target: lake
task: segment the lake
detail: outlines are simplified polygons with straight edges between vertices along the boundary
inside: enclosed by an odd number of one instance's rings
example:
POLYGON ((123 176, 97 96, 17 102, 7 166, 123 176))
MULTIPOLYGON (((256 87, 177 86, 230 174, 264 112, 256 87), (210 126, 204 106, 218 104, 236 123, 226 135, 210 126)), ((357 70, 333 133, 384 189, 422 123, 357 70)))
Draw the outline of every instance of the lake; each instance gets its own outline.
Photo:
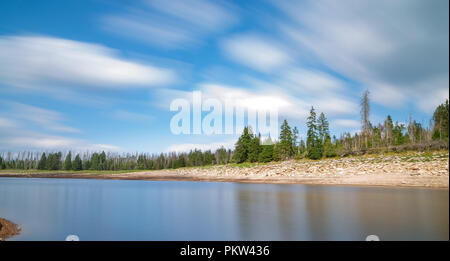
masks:
POLYGON ((214 182, 104 180, 13 178, 0 178, 0 216, 19 224, 22 228, 21 234, 9 240, 64 240, 70 234, 76 235, 82 240, 364 240, 369 235, 376 235, 382 240, 449 240, 449 191, 432 189, 294 185, 225 183, 214 182))

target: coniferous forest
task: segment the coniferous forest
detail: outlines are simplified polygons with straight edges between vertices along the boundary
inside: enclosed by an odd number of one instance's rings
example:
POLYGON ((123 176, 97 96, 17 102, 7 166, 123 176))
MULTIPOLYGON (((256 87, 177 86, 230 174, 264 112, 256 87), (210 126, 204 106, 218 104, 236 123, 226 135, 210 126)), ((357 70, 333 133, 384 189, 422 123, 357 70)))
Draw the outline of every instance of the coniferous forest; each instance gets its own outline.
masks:
POLYGON ((0 153, 0 169, 45 170, 65 170, 70 171, 93 170, 153 170, 235 163, 252 162, 267 162, 306 158, 316 160, 323 158, 348 156, 368 153, 373 154, 387 152, 418 151, 448 149, 449 141, 449 105, 447 100, 436 108, 428 126, 424 126, 414 120, 411 116, 407 125, 394 121, 389 114, 383 123, 373 126, 369 119, 370 108, 369 99, 369 94, 366 90, 361 99, 361 131, 357 133, 342 133, 339 137, 331 136, 328 121, 324 113, 318 113, 312 106, 305 126, 306 139, 299 139, 299 128, 290 126, 285 119, 281 126, 278 139, 267 138, 263 140, 260 135, 252 132, 251 126, 245 127, 235 146, 234 150, 221 148, 214 151, 209 150, 203 151, 196 149, 189 152, 152 154, 144 153, 133 153, 122 154, 110 152, 88 152, 73 154, 69 152, 40 152, 32 151, 16 153, 8 152, 0 153))

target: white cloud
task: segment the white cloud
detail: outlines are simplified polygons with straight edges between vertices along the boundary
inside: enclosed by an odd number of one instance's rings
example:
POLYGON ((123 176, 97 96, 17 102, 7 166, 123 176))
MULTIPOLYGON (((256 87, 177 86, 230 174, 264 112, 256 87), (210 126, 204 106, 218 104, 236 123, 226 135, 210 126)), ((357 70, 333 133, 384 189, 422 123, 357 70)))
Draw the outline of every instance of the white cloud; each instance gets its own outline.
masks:
POLYGON ((148 122, 153 120, 154 118, 152 115, 148 114, 147 114, 132 112, 124 110, 117 110, 113 112, 112 116, 117 119, 125 121, 140 123, 148 122))
POLYGON ((79 86, 92 87, 115 88, 146 87, 171 83, 176 78, 172 71, 130 61, 120 58, 117 51, 98 44, 87 43, 58 38, 42 36, 2 36, 0 40, 0 81, 8 85, 32 88, 43 86, 57 88, 61 86, 79 86))
POLYGON ((17 126, 15 122, 9 119, 0 117, 0 128, 11 128, 17 126))
POLYGON ((222 147, 226 148, 227 149, 233 149, 236 141, 232 140, 233 141, 221 142, 217 142, 202 144, 201 143, 197 144, 193 143, 177 144, 169 146, 166 150, 168 152, 188 152, 195 149, 198 149, 202 151, 206 151, 209 150, 214 151, 222 147))
POLYGON ((2 112, 5 116, 0 117, 0 151, 11 150, 11 151, 30 150, 57 150, 98 151, 102 150, 109 151, 118 151, 119 147, 107 144, 96 144, 84 139, 69 137, 58 134, 47 134, 49 130, 55 132, 72 134, 81 132, 79 130, 62 124, 65 118, 63 114, 59 112, 38 107, 14 102, 9 102, 1 101, 4 108, 2 112))
POLYGON ((351 119, 336 119, 331 122, 332 125, 337 127, 352 128, 357 128, 361 126, 361 125, 360 121, 355 120, 351 119))
POLYGON ((448 86, 449 52, 448 1, 422 1, 418 0, 400 1, 381 0, 377 1, 359 1, 308 0, 304 1, 272 1, 287 15, 289 22, 283 22, 281 28, 285 35, 299 55, 299 59, 316 58, 323 64, 347 77, 360 83, 373 93, 374 101, 384 106, 397 108, 412 103, 421 111, 429 112, 432 104, 440 103, 446 98, 428 94, 433 93, 445 96, 442 85, 448 86), (437 83, 431 79, 440 79, 439 84, 424 84, 424 82, 437 83))
POLYGON ((37 132, 28 131, 21 129, 12 129, 1 132, 0 143, 1 150, 3 151, 7 149, 12 151, 29 150, 53 150, 92 151, 99 151, 103 150, 108 151, 117 151, 121 148, 113 145, 103 144, 93 144, 86 140, 53 135, 49 135, 37 132))
POLYGON ((144 6, 139 5, 128 9, 129 11, 125 13, 104 16, 101 20, 102 28, 106 31, 155 45, 165 48, 181 49, 193 43, 198 43, 208 34, 225 30, 235 23, 238 19, 234 14, 236 8, 227 2, 219 1, 193 0, 173 0, 169 1, 153 0, 148 0, 144 6))
POLYGON ((314 70, 307 70, 299 68, 294 68, 283 72, 283 79, 289 82, 290 85, 292 85, 294 90, 297 91, 309 92, 328 93, 342 91, 343 89, 343 83, 338 79, 326 73, 314 70))
POLYGON ((275 42, 260 36, 248 34, 249 35, 237 35, 223 41, 222 46, 226 56, 236 62, 240 63, 253 69, 265 72, 269 72, 279 68, 289 63, 290 59, 287 53, 277 44, 275 42))
POLYGON ((372 83, 371 94, 372 99, 377 103, 383 105, 387 107, 395 108, 399 108, 405 105, 407 97, 406 92, 399 89, 394 86, 384 84, 372 83))
POLYGON ((159 0, 148 0, 147 3, 154 8, 159 11, 177 18, 185 22, 189 23, 206 30, 216 30, 225 26, 236 19, 230 11, 231 7, 226 5, 226 2, 201 0, 173 0, 169 1, 159 0))
POLYGON ((7 114, 9 119, 13 118, 27 125, 30 125, 30 123, 35 123, 41 128, 55 131, 60 132, 79 133, 81 131, 77 129, 60 123, 64 120, 63 115, 56 111, 40 108, 41 107, 32 106, 15 102, 3 102, 3 104, 8 105, 8 110, 7 114))

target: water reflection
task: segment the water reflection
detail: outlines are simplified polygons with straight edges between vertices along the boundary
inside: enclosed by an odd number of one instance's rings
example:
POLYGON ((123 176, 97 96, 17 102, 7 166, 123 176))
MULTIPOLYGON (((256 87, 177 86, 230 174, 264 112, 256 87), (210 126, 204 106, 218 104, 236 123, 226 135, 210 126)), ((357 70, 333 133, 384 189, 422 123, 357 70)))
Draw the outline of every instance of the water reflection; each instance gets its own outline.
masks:
POLYGON ((403 189, 256 184, 180 182, 159 182, 102 180, 36 179, 1 178, 0 183, 0 216, 11 220, 23 227, 23 233, 12 239, 17 240, 64 240, 68 234, 78 235, 81 240, 364 240, 367 235, 376 234, 383 240, 448 240, 449 208, 449 190, 403 189))

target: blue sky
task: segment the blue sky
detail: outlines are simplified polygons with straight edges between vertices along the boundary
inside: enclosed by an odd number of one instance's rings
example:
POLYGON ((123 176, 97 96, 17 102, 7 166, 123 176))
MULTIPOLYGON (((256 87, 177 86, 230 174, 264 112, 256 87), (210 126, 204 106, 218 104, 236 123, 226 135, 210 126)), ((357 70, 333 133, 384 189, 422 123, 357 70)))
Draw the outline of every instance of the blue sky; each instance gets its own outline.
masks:
POLYGON ((390 113, 396 121, 407 122, 410 112, 417 121, 427 124, 436 105, 449 98, 449 28, 448 1, 401 0, 397 1, 201 1, 117 1, 95 0, 90 1, 1 1, 0 6, 0 151, 39 150, 98 150, 160 152, 193 148, 216 148, 223 145, 229 147, 235 142, 237 135, 173 135, 170 130, 170 120, 176 113, 169 110, 170 101, 177 98, 189 98, 193 90, 200 90, 207 97, 221 99, 226 95, 240 98, 251 97, 268 97, 273 100, 264 105, 270 107, 281 101, 279 120, 287 118, 291 125, 299 127, 301 136, 306 133, 305 119, 311 105, 328 116, 333 134, 359 131, 359 97, 366 88, 371 92, 371 121, 376 125, 390 113))

